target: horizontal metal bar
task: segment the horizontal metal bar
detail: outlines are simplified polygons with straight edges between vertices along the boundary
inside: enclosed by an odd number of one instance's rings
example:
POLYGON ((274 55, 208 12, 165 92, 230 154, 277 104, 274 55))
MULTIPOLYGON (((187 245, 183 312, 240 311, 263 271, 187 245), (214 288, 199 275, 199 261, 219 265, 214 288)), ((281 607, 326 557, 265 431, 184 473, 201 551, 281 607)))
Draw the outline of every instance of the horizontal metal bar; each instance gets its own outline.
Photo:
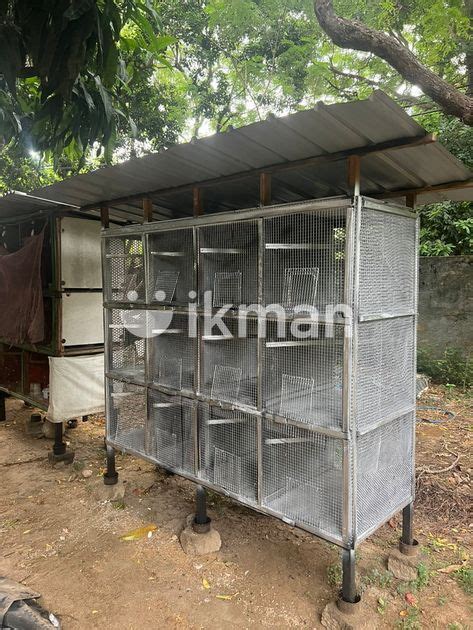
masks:
MULTIPOLYGON (((106 258, 111 259, 119 258, 119 259, 123 258, 134 257, 143 257, 144 253, 135 253, 129 252, 131 253, 119 254, 106 254, 106 258)), ((120 228, 121 231, 124 228, 120 228)))
POLYGON ((154 256, 167 257, 183 257, 186 255, 185 252, 161 251, 151 251, 150 254, 154 256))
POLYGON ((395 203, 385 202, 367 197, 362 197, 362 209, 370 209, 388 213, 391 214, 395 214, 407 217, 408 218, 416 219, 419 215, 417 213, 408 208, 395 203))
POLYGON ((245 253, 245 250, 241 249, 231 248, 206 248, 202 247, 201 249, 200 247, 200 253, 205 254, 240 254, 245 253))
POLYGON ((211 419, 207 421, 206 422, 207 425, 229 425, 245 423, 247 422, 247 419, 243 418, 219 419, 221 418, 217 419, 211 419))
POLYGON ((356 435, 359 437, 367 434, 381 427, 398 419, 403 416, 416 411, 416 407, 415 404, 403 409, 392 413, 387 416, 373 425, 370 425, 370 427, 356 431, 356 435))
POLYGON ((346 197, 331 197, 327 198, 306 200, 299 202, 238 210, 229 212, 208 214, 197 217, 184 218, 141 224, 135 224, 127 226, 113 227, 102 230, 102 237, 133 235, 139 236, 144 233, 150 233, 196 226, 215 225, 265 217, 281 216, 294 213, 315 211, 322 213, 326 212, 330 214, 349 207, 353 204, 353 199, 346 197))
POLYGON ((395 314, 387 313, 367 315, 359 315, 358 321, 361 323, 368 322, 379 321, 393 319, 407 317, 414 317, 417 313, 413 311, 406 311, 408 312, 399 313, 395 314))
POLYGON ((269 438, 264 440, 265 444, 268 445, 294 444, 305 443, 310 443, 312 440, 305 438, 269 438))
POLYGON ((327 244, 316 244, 294 243, 265 243, 265 249, 270 250, 328 250, 331 246, 327 244))
POLYGON ((310 346, 318 345, 322 343, 326 343, 326 338, 316 339, 293 341, 265 342, 265 346, 268 348, 299 347, 310 346))

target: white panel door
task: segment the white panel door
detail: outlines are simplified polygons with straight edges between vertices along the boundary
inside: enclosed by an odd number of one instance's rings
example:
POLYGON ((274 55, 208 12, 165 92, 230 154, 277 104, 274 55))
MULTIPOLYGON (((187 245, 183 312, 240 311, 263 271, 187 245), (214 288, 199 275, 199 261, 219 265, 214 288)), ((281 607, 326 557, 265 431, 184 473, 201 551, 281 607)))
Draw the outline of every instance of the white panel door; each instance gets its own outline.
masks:
POLYGON ((63 294, 62 305, 62 337, 65 341, 63 345, 68 346, 103 344, 104 337, 103 332, 103 319, 102 292, 93 293, 88 292, 86 293, 77 293, 63 294))
POLYGON ((62 287, 67 288, 86 288, 91 289, 102 288, 101 259, 101 229, 100 222, 79 218, 63 217, 61 221, 61 271, 62 287))

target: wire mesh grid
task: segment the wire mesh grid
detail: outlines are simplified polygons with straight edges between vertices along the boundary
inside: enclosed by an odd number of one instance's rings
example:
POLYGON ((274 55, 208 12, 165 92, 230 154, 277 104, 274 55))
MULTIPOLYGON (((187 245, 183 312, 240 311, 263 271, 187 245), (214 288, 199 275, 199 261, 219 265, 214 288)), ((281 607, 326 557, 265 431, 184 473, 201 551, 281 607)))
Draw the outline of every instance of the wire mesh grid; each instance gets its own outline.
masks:
POLYGON ((413 316, 360 323, 358 327, 358 342, 357 361, 354 385, 354 392, 356 403, 356 428, 363 433, 388 416, 394 417, 415 406, 413 382, 415 378, 414 355, 415 322, 413 316))
POLYGON ((145 279, 143 245, 141 237, 114 237, 105 239, 104 288, 105 300, 110 302, 133 303, 144 303, 146 298, 145 293, 145 279))
POLYGON ((257 417, 238 411, 225 410, 216 406, 200 403, 199 408, 199 430, 200 476, 204 479, 249 502, 255 502, 257 498, 257 417))
POLYGON ((240 304, 252 304, 257 303, 258 295, 258 226, 256 221, 242 221, 234 223, 203 227, 199 228, 201 278, 201 302, 204 292, 211 292, 212 298, 211 305, 218 308, 227 305, 237 308, 240 304))
POLYGON ((163 467, 172 469, 177 472, 194 474, 194 450, 193 417, 195 406, 194 402, 180 396, 171 396, 155 390, 148 390, 148 406, 149 410, 145 434, 145 452, 163 467))
POLYGON ((329 328, 321 324, 307 323, 297 320, 285 323, 282 329, 278 332, 278 322, 267 321, 263 371, 263 394, 264 408, 269 412, 292 420, 306 423, 315 426, 341 429, 342 423, 344 329, 343 325, 334 325, 332 335, 329 328), (285 333, 282 337, 277 333, 285 333))
POLYGON ((107 409, 107 437, 116 445, 140 454, 145 452, 146 395, 144 387, 133 384, 110 379, 107 379, 108 402, 107 409))
POLYGON ((107 309, 105 319, 107 342, 106 350, 107 354, 107 370, 113 377, 130 379, 139 383, 145 383, 145 360, 147 329, 147 318, 146 311, 140 310, 114 309, 107 309))
POLYGON ((264 419, 263 424, 263 473, 262 504, 283 517, 326 533, 332 537, 340 538, 342 530, 343 496, 343 441, 311 432, 305 429, 264 419))
POLYGON ((148 284, 148 302, 166 305, 186 305, 189 300, 189 292, 195 289, 193 229, 181 229, 179 230, 169 230, 153 233, 148 236, 149 275, 148 284))
POLYGON ((356 461, 356 498, 355 507, 357 536, 359 537, 383 523, 404 503, 408 502, 412 494, 412 482, 413 474, 412 457, 415 413, 409 413, 362 436, 358 436, 356 447, 357 454, 356 461))
POLYGON ((328 303, 335 305, 343 302, 346 225, 346 208, 340 208, 327 212, 301 213, 265 219, 264 224, 264 300, 266 305, 281 304, 288 315, 293 314, 295 306, 308 305, 323 310, 328 303))
POLYGON ((360 251, 360 269, 359 310, 361 316, 378 315, 395 315, 414 312, 416 285, 415 287, 416 269, 416 219, 395 214, 363 208, 361 218, 360 251))
POLYGON ((150 311, 150 336, 148 340, 149 354, 149 379, 151 383, 180 391, 195 391, 195 375, 197 360, 197 340, 193 332, 196 328, 196 314, 176 313, 172 310, 150 311))
POLYGON ((257 321, 253 319, 225 317, 222 320, 225 327, 223 331, 216 326, 211 330, 205 330, 205 324, 200 325, 202 330, 201 380, 200 389, 203 394, 211 399, 235 403, 253 407, 257 406, 258 372, 258 330, 257 321), (244 331, 246 326, 246 336, 239 337, 244 331))

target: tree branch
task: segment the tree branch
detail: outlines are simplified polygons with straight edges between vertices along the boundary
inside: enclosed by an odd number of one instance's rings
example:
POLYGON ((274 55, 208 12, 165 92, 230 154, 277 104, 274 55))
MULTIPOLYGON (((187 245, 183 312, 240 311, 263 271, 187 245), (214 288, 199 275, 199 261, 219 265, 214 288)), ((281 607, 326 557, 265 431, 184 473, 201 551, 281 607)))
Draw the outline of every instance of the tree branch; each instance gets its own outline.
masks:
POLYGON ((424 93, 431 97, 442 109, 447 114, 456 116, 469 125, 473 125, 473 99, 459 91, 438 75, 423 65, 411 51, 393 36, 371 28, 357 20, 351 20, 337 16, 334 11, 332 0, 314 0, 314 10, 320 26, 335 44, 343 48, 348 48, 373 53, 387 62, 407 81, 420 87, 424 93))

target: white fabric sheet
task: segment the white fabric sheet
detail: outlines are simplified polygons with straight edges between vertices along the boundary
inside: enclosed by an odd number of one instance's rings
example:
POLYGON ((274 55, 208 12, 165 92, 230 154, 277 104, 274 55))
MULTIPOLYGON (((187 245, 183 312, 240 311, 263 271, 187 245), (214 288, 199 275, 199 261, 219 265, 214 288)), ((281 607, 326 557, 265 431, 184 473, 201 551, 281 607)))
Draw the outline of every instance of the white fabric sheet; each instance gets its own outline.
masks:
POLYGON ((102 413, 105 407, 104 392, 104 354, 70 357, 49 357, 49 364, 50 379, 49 386, 49 406, 47 417, 53 422, 59 422, 89 414, 102 413))

